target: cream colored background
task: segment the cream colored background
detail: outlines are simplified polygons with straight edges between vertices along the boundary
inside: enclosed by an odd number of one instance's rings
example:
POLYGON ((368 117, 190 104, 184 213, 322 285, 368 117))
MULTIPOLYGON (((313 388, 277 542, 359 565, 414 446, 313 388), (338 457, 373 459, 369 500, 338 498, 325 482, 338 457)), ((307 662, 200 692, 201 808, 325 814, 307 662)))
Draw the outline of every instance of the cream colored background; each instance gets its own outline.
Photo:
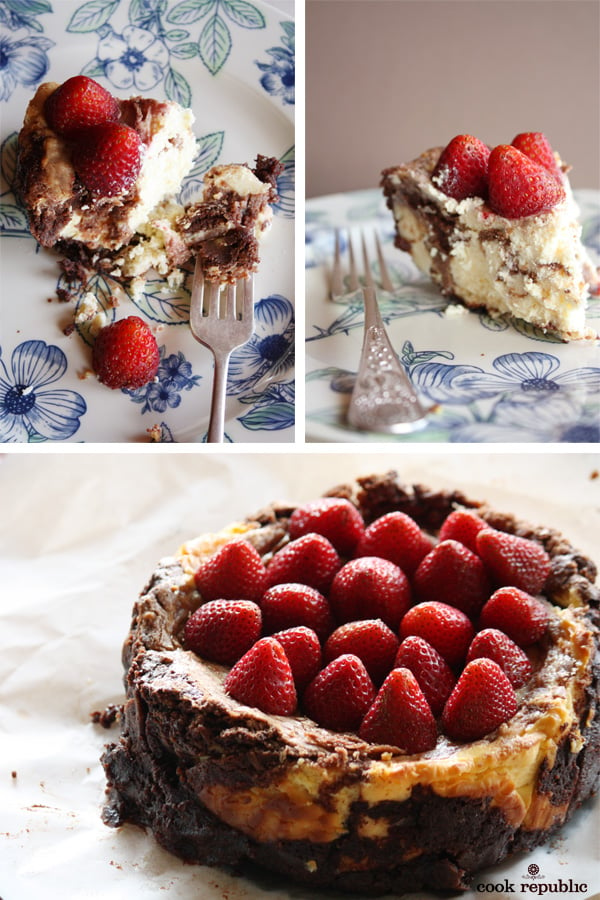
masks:
POLYGON ((428 147, 446 143, 454 134, 470 132, 490 144, 507 143, 520 131, 543 131, 572 167, 572 186, 600 189, 599 33, 600 5, 596 0, 306 0, 306 197, 378 186, 381 168, 409 160, 428 147))

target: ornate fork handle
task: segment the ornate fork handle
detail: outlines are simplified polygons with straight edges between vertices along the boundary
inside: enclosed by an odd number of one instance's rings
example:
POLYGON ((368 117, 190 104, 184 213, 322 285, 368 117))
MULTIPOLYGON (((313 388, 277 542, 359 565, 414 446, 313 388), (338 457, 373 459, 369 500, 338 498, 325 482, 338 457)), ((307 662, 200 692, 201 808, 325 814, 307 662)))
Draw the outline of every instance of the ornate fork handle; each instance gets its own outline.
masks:
POLYGON ((392 347, 381 317, 374 288, 364 287, 363 292, 365 308, 365 329, 359 371, 355 382, 348 413, 348 422, 354 427, 361 430, 400 433, 412 432, 427 426, 426 414, 405 371, 392 347))

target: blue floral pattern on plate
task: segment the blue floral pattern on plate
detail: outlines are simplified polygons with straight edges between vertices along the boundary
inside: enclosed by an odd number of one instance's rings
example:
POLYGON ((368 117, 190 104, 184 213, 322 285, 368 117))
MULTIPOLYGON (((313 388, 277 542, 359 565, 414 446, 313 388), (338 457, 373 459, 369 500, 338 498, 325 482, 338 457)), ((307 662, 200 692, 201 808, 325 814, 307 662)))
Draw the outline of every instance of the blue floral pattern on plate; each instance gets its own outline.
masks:
POLYGON ((142 440, 202 442, 205 438, 212 382, 212 356, 189 335, 189 279, 176 289, 157 276, 148 280, 141 291, 129 294, 110 275, 95 275, 68 308, 45 301, 65 289, 65 275, 52 279, 54 261, 30 238, 26 217, 13 192, 18 133, 27 101, 42 80, 60 81, 80 72, 94 77, 119 96, 146 94, 191 106, 195 113, 198 154, 178 199, 187 204, 199 196, 205 171, 219 162, 252 161, 257 154, 278 156, 285 168, 279 178, 273 227, 262 243, 261 266, 255 278, 257 332, 249 345, 233 355, 228 385, 227 441, 292 441, 294 436, 293 334, 295 153, 293 143, 294 78, 294 23, 258 0, 60 0, 0 0, 0 101, 4 103, 1 148, 0 240, 11 241, 11 252, 6 254, 2 331, 0 441, 133 441, 142 440), (110 391, 88 377, 93 336, 84 320, 72 329, 72 317, 90 293, 106 322, 131 313, 143 316, 155 331, 161 355, 156 381, 137 391, 110 391), (45 347, 64 388, 49 395, 38 381, 22 383, 6 358, 11 333, 17 369, 45 347), (247 93, 240 113, 240 82, 247 93))
MULTIPOLYGON (((379 191, 369 190, 311 200, 307 203, 306 254, 307 301, 306 436, 311 441, 454 442, 477 443, 533 442, 600 443, 600 345, 598 341, 565 343, 523 322, 469 312, 447 301, 416 267, 409 256, 393 247, 394 232, 391 216, 379 191), (362 341, 363 309, 360 294, 338 304, 327 299, 327 283, 336 227, 363 229, 367 233, 376 228, 382 238, 386 262, 399 289, 392 293, 380 292, 381 311, 394 344, 425 406, 433 408, 427 428, 413 435, 363 435, 347 427, 345 412, 355 379, 362 341)), ((576 192, 581 211, 583 241, 596 261, 600 258, 600 194, 591 190, 576 192)), ((590 298, 588 323, 600 331, 600 297, 590 298)))

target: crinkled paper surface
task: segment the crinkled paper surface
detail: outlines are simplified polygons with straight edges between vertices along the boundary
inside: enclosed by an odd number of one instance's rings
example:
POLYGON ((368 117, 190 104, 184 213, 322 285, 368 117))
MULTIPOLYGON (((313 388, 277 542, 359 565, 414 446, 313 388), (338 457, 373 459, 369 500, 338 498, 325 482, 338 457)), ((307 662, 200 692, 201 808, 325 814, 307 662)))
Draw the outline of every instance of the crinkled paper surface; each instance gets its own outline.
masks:
MULTIPOLYGON (((90 713, 122 700, 120 652, 134 601, 159 558, 170 554, 187 538, 243 517, 272 500, 302 502, 349 478, 396 468, 404 479, 438 487, 457 486, 473 497, 489 499, 497 509, 511 510, 533 522, 555 525, 580 549, 600 561, 600 460, 596 454, 397 453, 304 453, 255 455, 187 453, 10 453, 0 457, 0 573, 0 897, 4 900, 132 900, 171 896, 183 900, 314 900, 325 896, 266 876, 258 880, 185 864, 159 848, 151 836, 132 826, 111 830, 100 821, 105 779, 99 760, 104 743, 116 738, 118 727, 108 731, 90 721, 90 713)), ((597 799, 587 804, 558 838, 545 848, 478 875, 466 900, 494 891, 494 896, 528 897, 534 892, 586 898, 600 895, 600 805, 597 799), (527 872, 532 863, 540 868, 535 879, 527 872)))

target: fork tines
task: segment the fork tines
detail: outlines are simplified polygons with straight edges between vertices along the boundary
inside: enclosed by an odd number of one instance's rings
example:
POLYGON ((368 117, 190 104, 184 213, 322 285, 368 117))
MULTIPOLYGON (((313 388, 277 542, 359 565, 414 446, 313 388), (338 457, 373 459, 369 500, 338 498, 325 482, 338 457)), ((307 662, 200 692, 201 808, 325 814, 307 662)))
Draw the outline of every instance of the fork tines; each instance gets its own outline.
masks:
POLYGON ((360 239, 363 262, 364 275, 362 281, 359 277, 356 262, 356 255, 352 233, 349 229, 347 235, 348 259, 348 272, 345 278, 344 273, 342 243, 342 233, 340 229, 336 229, 335 236, 335 246, 333 267, 331 272, 330 297, 335 300, 349 296, 358 291, 363 286, 378 288, 391 292, 395 291, 384 256, 378 231, 373 230, 373 237, 377 260, 377 282, 374 277, 372 266, 367 248, 367 239, 364 231, 360 231, 360 239))

